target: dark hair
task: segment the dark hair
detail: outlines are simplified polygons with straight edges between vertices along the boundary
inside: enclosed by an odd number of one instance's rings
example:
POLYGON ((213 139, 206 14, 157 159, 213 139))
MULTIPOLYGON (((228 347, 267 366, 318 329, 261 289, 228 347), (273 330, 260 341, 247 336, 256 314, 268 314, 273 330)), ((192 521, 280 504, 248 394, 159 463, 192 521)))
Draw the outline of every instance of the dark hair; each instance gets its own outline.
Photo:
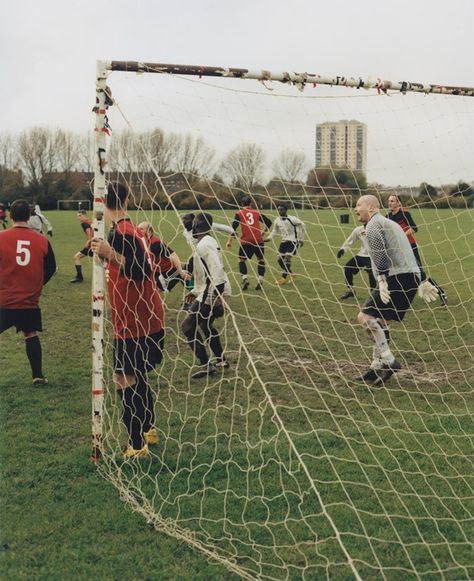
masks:
POLYGON ((14 201, 11 206, 10 211, 10 215, 13 222, 27 222, 29 219, 31 214, 30 211, 30 206, 28 201, 24 199, 20 199, 14 201))
POLYGON ((129 192, 126 186, 125 186, 119 182, 109 182, 107 190, 106 199, 106 205, 107 209, 112 210, 126 210, 126 201, 129 195, 129 192))
POLYGON ((249 206, 252 204, 252 200, 250 196, 244 196, 241 202, 242 206, 249 206))
POLYGON ((193 224, 193 234, 203 234, 207 233, 212 229, 213 219, 212 215, 207 213, 201 213, 196 215, 193 224))
POLYGON ((193 222, 195 217, 194 213, 188 213, 184 215, 181 218, 186 231, 190 231, 192 230, 193 222))
POLYGON ((83 209, 79 209, 78 212, 78 214, 85 215, 87 215, 87 211, 83 209))
POLYGON ((286 205, 282 204, 281 204, 277 206, 277 210, 279 211, 281 210, 287 212, 288 209, 286 205))

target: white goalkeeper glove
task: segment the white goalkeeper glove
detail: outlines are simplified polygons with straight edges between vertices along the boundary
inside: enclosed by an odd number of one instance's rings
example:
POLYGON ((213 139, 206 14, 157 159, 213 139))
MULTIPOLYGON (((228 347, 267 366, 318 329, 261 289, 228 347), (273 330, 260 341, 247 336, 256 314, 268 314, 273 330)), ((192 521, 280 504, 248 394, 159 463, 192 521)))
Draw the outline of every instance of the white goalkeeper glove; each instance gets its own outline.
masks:
POLYGON ((390 301, 390 292, 388 288, 388 284, 385 275, 380 275, 377 280, 378 282, 378 286, 379 294, 381 299, 384 304, 388 304, 390 301))
POLYGON ((437 298, 439 293, 437 288, 433 285, 426 279, 419 285, 418 290, 418 296, 428 303, 434 302, 437 298))

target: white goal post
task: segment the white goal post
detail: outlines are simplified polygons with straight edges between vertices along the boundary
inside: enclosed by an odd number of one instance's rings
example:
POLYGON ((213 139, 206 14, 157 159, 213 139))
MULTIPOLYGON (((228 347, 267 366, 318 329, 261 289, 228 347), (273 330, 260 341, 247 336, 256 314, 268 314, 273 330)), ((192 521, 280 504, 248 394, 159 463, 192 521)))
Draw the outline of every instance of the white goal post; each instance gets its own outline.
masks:
MULTIPOLYGON (((356 260, 359 247, 345 250, 357 224, 354 208, 359 195, 374 194, 383 204, 403 186, 385 187, 383 180, 359 182, 356 169, 350 187, 306 179, 280 180, 272 191, 272 174, 266 182, 233 180, 215 170, 200 174, 184 162, 195 155, 190 131, 219 138, 241 132, 270 147, 304 142, 305 151, 314 149, 313 127, 331 119, 356 119, 360 112, 371 120, 381 153, 378 170, 406 168, 419 150, 424 157, 414 164, 416 177, 443 158, 449 146, 438 136, 459 135, 457 179, 470 179, 465 154, 473 138, 462 131, 473 117, 467 106, 447 131, 440 123, 448 114, 422 116, 423 99, 467 103, 474 94, 473 87, 277 71, 126 61, 98 61, 96 80, 93 215, 94 236, 105 239, 105 199, 108 181, 122 181, 132 195, 131 221, 150 223, 160 237, 186 258, 192 252, 184 239, 181 217, 187 212, 208 212, 223 226, 235 225, 235 215, 247 197, 276 223, 281 203, 307 230, 289 251, 265 236, 266 279, 263 286, 247 285, 237 242, 216 234, 233 289, 225 314, 217 323, 231 366, 193 382, 194 353, 183 333, 185 283, 162 295, 166 309, 166 356, 153 377, 159 444, 148 458, 124 459, 121 401, 112 384, 111 324, 103 261, 94 255, 92 285, 92 457, 102 475, 120 491, 121 498, 158 530, 179 539, 244 579, 395 578, 473 578, 472 501, 474 497, 472 447, 474 409, 472 405, 472 302, 474 279, 466 266, 473 226, 466 198, 453 189, 437 197, 405 195, 409 208, 417 219, 424 267, 449 286, 450 306, 427 305, 416 297, 404 324, 382 331, 400 355, 404 368, 378 389, 361 383, 360 375, 369 365, 372 346, 357 322, 358 313, 370 293, 362 266, 351 297, 343 298, 348 255, 356 260), (132 99, 114 74, 114 87, 107 84, 111 73, 143 73, 139 80, 166 84, 162 93, 152 98, 140 84, 138 101, 132 99), (303 100, 293 126, 278 128, 288 106, 285 100, 303 100), (321 84, 346 93, 317 100, 313 92, 321 84), (439 149, 424 150, 423 122, 439 149), (352 108, 352 96, 373 96, 373 103, 352 108), (420 137, 413 147, 404 131, 414 126, 420 137), (384 131, 384 114, 377 108, 382 100, 391 118, 384 131), (171 154, 180 157, 180 167, 166 165, 171 154), (165 134, 171 147, 160 157, 165 134), (185 148, 176 153, 181 131, 185 148), (111 134, 120 123, 124 134, 111 134), (271 90, 276 86, 287 91, 279 95, 271 90), (298 271, 285 270, 292 260, 298 271), (197 126, 206 117, 210 126, 197 126)), ((261 261, 247 260, 249 280, 262 281, 261 261)), ((212 157, 197 138, 204 156, 212 157)))
POLYGON ((87 199, 77 200, 65 199, 67 200, 57 200, 57 210, 89 210, 91 209, 91 201, 87 199))

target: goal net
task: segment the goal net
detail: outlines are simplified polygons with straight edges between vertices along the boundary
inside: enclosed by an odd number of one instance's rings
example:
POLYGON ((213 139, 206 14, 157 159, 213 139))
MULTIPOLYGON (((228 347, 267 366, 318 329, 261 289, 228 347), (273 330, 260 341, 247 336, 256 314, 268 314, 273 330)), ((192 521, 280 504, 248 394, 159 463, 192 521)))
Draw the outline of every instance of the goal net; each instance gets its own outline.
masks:
MULTIPOLYGON (((264 245, 265 273, 255 256, 239 261, 241 223, 229 249, 227 233, 214 232, 232 288, 224 315, 214 321, 229 366, 197 379, 192 377, 199 365, 181 328, 189 313, 182 307, 193 283, 181 283, 161 293, 165 307, 166 333, 163 362, 147 375, 153 393, 159 442, 146 458, 123 459, 127 441, 120 397, 113 383, 112 328, 109 308, 101 309, 105 320, 94 319, 94 332, 104 331, 103 354, 95 338, 94 399, 94 437, 102 455, 97 468, 120 492, 122 498, 158 530, 179 539, 221 565, 223 578, 231 571, 247 579, 386 578, 474 578, 473 539, 474 486, 473 358, 474 288, 472 251, 474 114, 468 89, 429 95, 410 91, 416 85, 381 83, 369 90, 320 84, 308 75, 280 84, 269 71, 261 71, 262 81, 218 75, 209 77, 203 67, 199 77, 178 69, 155 74, 114 73, 100 76, 99 99, 107 83, 107 106, 99 105, 100 160, 98 176, 125 184, 131 193, 130 217, 135 224, 147 221, 185 264, 193 252, 183 233, 183 214, 209 212, 215 222, 230 227, 248 195, 254 208, 274 223, 281 205, 304 224, 304 241, 288 264, 277 235, 264 245), (416 296, 402 323, 390 323, 390 349, 403 367, 381 386, 359 381, 373 359, 373 345, 356 318, 370 291, 367 269, 355 270, 360 244, 343 245, 359 222, 353 208, 363 194, 376 195, 386 216, 390 197, 396 195, 417 225, 415 236, 426 275, 441 286, 449 302, 446 307, 439 296, 429 305, 416 296)), ((337 84, 352 84, 338 77, 337 84)))

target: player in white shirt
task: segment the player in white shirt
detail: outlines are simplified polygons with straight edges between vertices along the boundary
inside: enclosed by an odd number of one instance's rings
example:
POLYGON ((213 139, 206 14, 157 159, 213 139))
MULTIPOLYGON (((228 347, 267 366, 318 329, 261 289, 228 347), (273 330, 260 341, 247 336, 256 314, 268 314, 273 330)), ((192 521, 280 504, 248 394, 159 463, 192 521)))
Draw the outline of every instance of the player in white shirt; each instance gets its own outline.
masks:
POLYGON ((41 213, 40 208, 38 204, 35 205, 31 204, 30 207, 31 214, 27 224, 32 229, 38 232, 43 234, 47 233, 48 236, 53 237, 53 229, 51 224, 47 218, 41 213), (46 232, 43 231, 46 230, 46 232))
POLYGON ((344 265, 344 275, 348 290, 339 299, 344 300, 356 296, 353 287, 353 278, 360 270, 364 269, 368 274, 370 289, 373 290, 376 286, 376 281, 373 275, 371 263, 368 251, 365 245, 366 241, 365 226, 357 226, 351 233, 337 252, 337 258, 341 258, 355 243, 360 242, 360 250, 344 265))
POLYGON ((281 277, 276 282, 277 285, 281 286, 295 279, 295 275, 293 274, 291 265, 293 256, 297 254, 298 248, 303 245, 305 234, 305 224, 297 217, 288 215, 288 211, 286 205, 279 205, 277 208, 279 215, 274 222, 272 229, 266 240, 267 241, 271 240, 274 236, 280 236, 282 240, 279 246, 278 253, 278 264, 282 269, 281 277))
POLYGON ((194 289, 186 298, 190 304, 187 315, 182 324, 181 328, 190 346, 200 363, 200 367, 191 377, 195 379, 215 374, 217 367, 224 368, 230 367, 224 355, 218 331, 214 326, 215 319, 222 317, 224 313, 224 296, 230 295, 230 283, 224 268, 220 247, 211 234, 213 220, 211 214, 204 213, 194 216, 191 234, 189 238, 193 253, 193 261, 194 289), (210 360, 206 347, 208 341, 210 349, 216 358, 214 362, 210 360))

